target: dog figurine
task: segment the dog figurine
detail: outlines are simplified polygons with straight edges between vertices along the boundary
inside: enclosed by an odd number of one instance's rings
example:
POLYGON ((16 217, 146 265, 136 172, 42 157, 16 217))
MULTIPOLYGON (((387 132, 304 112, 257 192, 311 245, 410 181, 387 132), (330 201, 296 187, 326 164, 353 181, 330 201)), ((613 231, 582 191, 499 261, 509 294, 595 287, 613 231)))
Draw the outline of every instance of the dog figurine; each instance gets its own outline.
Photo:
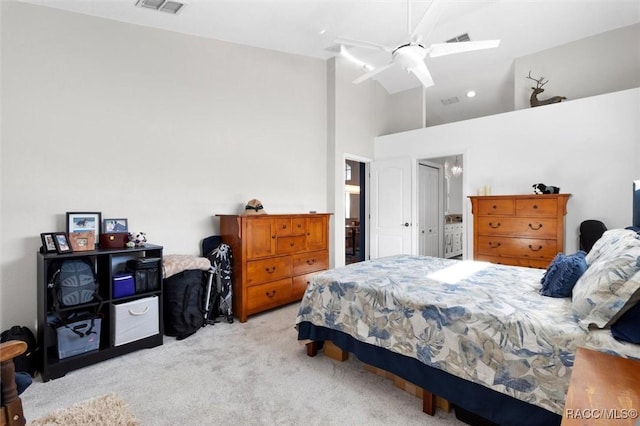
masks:
POLYGON ((547 186, 543 183, 539 183, 537 184, 532 185, 534 194, 556 194, 560 193, 560 188, 555 186, 547 186))

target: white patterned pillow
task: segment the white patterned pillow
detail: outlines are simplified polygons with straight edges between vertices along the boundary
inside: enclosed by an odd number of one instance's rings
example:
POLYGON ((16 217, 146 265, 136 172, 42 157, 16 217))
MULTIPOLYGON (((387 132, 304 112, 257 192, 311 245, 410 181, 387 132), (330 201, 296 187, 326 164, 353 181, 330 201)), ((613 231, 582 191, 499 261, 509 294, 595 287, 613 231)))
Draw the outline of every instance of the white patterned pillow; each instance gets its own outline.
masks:
POLYGON ((623 250, 626 241, 637 239, 638 234, 633 231, 625 229, 613 229, 604 232, 602 236, 594 244, 585 258, 588 265, 590 265, 602 257, 607 258, 617 255, 621 248, 623 250))
POLYGON ((604 328, 609 326, 640 299, 640 235, 631 230, 612 230, 607 232, 596 243, 587 257, 588 269, 580 278, 573 289, 572 304, 574 313, 579 320, 580 326, 586 330, 593 327, 604 328))

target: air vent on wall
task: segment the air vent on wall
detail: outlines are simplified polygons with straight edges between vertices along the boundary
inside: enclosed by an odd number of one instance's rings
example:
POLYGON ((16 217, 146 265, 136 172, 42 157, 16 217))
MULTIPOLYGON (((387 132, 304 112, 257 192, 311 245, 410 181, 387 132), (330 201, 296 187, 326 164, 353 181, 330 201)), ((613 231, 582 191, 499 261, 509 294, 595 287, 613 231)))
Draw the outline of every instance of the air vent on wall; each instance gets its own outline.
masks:
POLYGON ((142 7, 162 11, 174 14, 176 14, 183 9, 186 4, 187 3, 179 1, 171 0, 138 0, 135 6, 142 7))
POLYGON ((446 41, 448 43, 461 42, 470 41, 470 37, 469 37, 468 33, 465 33, 453 38, 446 41))

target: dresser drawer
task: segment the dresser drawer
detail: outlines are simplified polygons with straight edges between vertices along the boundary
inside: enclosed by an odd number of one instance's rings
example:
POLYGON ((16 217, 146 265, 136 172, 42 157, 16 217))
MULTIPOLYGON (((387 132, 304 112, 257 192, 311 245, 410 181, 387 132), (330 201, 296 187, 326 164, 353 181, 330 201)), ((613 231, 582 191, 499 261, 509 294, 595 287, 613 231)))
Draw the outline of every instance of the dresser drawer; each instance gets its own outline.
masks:
POLYGON ((478 210, 477 215, 481 216, 490 215, 514 215, 515 211, 514 199, 478 199, 478 210))
POLYGON ((328 268, 328 252, 324 251, 317 251, 298 254, 293 255, 293 275, 298 275, 316 271, 324 270, 328 268))
POLYGON ((299 235, 306 234, 306 219, 301 217, 296 217, 292 218, 292 233, 295 235, 299 235))
POLYGON ((247 276, 246 278, 247 284, 249 286, 272 281, 291 276, 292 270, 292 260, 291 256, 280 256, 261 260, 247 261, 247 276))
POLYGON ((292 222, 291 218, 277 218, 276 221, 276 235, 279 236, 284 236, 291 235, 292 231, 292 222))
POLYGON ((556 217, 558 210, 558 203, 557 199, 518 199, 516 202, 516 215, 519 216, 548 217, 556 217))
POLYGON ((518 236, 536 238, 555 239, 557 232, 556 225, 557 223, 555 218, 544 218, 498 217, 485 216, 476 218, 478 227, 477 232, 480 235, 518 236))
POLYGON ((551 259, 558 253, 556 240, 524 238, 514 238, 494 236, 477 236, 477 250, 479 255, 507 256, 537 259, 551 259))
POLYGON ((294 235, 296 236, 282 237, 278 237, 276 242, 277 250, 276 248, 278 254, 286 254, 293 253, 305 250, 306 236, 304 235, 294 235))
POLYGON ((247 288, 247 311, 252 312, 260 311, 270 307, 274 307, 287 302, 291 300, 292 294, 292 279, 290 278, 280 280, 264 284, 253 286, 247 288))
POLYGON ((302 298, 306 289, 310 283, 313 276, 319 272, 315 272, 306 274, 293 277, 292 292, 293 297, 298 298, 302 298))

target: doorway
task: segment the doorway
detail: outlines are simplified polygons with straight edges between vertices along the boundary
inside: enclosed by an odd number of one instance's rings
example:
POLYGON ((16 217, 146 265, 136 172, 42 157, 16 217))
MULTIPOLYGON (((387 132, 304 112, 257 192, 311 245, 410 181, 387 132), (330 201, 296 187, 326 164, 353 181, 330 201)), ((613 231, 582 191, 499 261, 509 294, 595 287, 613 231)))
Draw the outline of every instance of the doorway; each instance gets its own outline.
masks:
POLYGON ((420 255, 438 257, 443 257, 444 238, 442 237, 444 228, 442 219, 444 215, 443 198, 443 165, 428 161, 419 161, 418 166, 418 247, 420 255))
POLYGON ((464 219, 463 215, 464 207, 462 178, 463 170, 463 154, 426 159, 419 161, 418 186, 418 213, 420 220, 419 237, 419 254, 450 258, 462 259, 463 254, 464 219), (437 185, 434 181, 436 168, 439 171, 437 185), (431 175, 431 177, 421 177, 421 174, 431 175), (435 249, 436 243, 438 247, 437 254, 435 249), (439 229, 437 236, 434 230, 439 229), (435 205, 439 206, 436 213, 435 205))
POLYGON ((345 198, 345 264, 349 264, 363 261, 365 256, 365 192, 365 163, 354 160, 345 159, 345 188, 344 192, 345 198))

